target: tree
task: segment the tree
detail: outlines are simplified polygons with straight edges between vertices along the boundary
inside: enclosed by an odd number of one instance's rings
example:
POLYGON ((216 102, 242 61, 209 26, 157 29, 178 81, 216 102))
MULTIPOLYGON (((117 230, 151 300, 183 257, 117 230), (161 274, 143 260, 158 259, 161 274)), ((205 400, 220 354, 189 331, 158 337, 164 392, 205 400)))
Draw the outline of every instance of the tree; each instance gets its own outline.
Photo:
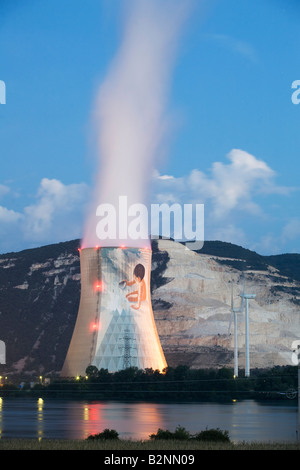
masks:
POLYGON ((98 370, 96 366, 91 365, 86 368, 86 375, 87 375, 89 379, 93 379, 97 378, 98 374, 98 370))

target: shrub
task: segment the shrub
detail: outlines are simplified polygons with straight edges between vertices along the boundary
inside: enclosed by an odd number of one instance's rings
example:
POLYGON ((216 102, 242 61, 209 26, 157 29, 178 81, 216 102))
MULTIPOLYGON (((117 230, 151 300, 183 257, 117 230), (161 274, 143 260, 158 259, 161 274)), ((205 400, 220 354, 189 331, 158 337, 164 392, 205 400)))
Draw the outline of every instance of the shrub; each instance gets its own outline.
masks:
POLYGON ((159 428, 156 434, 152 434, 150 435, 150 439, 157 440, 168 440, 172 439, 179 440, 189 440, 191 437, 189 433, 184 427, 179 426, 175 429, 174 433, 168 430, 163 430, 159 428))
POLYGON ((88 436, 87 439, 88 440, 118 440, 119 438, 118 432, 114 430, 106 429, 104 429, 104 431, 100 433, 93 435, 88 436))
POLYGON ((175 431, 173 435, 174 440, 175 439, 182 440, 189 440, 191 437, 188 431, 183 427, 178 426, 175 431))
POLYGON ((217 442, 215 441, 222 442, 230 442, 229 434, 228 431, 223 431, 218 428, 214 429, 207 429, 198 433, 194 436, 194 439, 201 441, 212 441, 217 442))
POLYGON ((173 439, 173 433, 168 430, 163 430, 160 428, 159 428, 156 434, 152 434, 150 435, 150 439, 157 440, 164 440, 173 439))

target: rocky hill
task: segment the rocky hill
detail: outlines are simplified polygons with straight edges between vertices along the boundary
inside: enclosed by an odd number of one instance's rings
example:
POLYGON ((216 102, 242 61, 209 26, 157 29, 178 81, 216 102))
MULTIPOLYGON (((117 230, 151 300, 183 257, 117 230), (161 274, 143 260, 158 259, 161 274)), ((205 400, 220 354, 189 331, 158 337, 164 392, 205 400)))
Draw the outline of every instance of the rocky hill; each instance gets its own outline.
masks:
MULTIPOLYGON (((300 339, 300 254, 266 257, 232 244, 220 242, 206 242, 200 252, 190 251, 182 244, 167 240, 153 241, 152 278, 152 304, 160 338, 169 366, 185 364, 195 368, 233 366, 233 327, 229 333, 231 294, 233 290, 235 307, 240 305, 240 294, 244 286, 245 290, 256 295, 256 299, 250 301, 250 367, 268 367, 291 364, 292 352, 292 342, 300 339)), ((80 298, 80 266, 78 252, 79 240, 67 242, 0 256, 0 338, 6 344, 6 364, 0 365, 0 375, 12 374, 30 378, 39 375, 56 375, 61 370, 75 324, 80 298)), ((245 336, 244 331, 244 313, 238 313, 239 366, 244 369, 245 336)))

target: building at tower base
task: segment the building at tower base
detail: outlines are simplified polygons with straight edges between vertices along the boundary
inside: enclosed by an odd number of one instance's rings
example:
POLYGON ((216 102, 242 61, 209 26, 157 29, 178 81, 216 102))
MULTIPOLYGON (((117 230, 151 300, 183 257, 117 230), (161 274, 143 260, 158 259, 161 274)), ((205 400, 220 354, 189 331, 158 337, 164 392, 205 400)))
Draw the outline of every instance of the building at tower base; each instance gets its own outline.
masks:
POLYGON ((81 281, 81 294, 78 315, 69 347, 61 373, 61 377, 72 377, 85 375, 86 368, 91 365, 113 372, 131 367, 142 369, 150 368, 161 371, 167 366, 155 323, 151 302, 150 285, 152 251, 148 249, 132 248, 96 247, 98 248, 87 248, 80 250, 81 281))

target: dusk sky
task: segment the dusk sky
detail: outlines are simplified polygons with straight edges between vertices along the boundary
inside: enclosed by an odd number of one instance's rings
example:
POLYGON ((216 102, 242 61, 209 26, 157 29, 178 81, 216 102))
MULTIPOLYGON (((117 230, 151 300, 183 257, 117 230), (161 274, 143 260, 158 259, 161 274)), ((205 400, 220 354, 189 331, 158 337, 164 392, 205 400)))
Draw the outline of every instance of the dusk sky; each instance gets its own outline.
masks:
MULTIPOLYGON (((220 240, 238 244, 264 255, 300 252, 300 177, 300 105, 292 102, 293 82, 300 80, 300 6, 297 0, 223 0, 197 1, 173 0, 173 4, 188 6, 189 12, 181 29, 166 100, 168 128, 155 160, 152 189, 153 202, 199 203, 205 205, 205 240, 220 240)), ((97 93, 122 42, 124 11, 135 4, 135 0, 27 0, 0 0, 0 79, 6 84, 6 104, 0 104, 0 254, 83 237, 84 215, 90 196, 97 164, 93 142, 92 117, 97 93)), ((156 38, 155 31, 149 34, 149 45, 156 38)))

